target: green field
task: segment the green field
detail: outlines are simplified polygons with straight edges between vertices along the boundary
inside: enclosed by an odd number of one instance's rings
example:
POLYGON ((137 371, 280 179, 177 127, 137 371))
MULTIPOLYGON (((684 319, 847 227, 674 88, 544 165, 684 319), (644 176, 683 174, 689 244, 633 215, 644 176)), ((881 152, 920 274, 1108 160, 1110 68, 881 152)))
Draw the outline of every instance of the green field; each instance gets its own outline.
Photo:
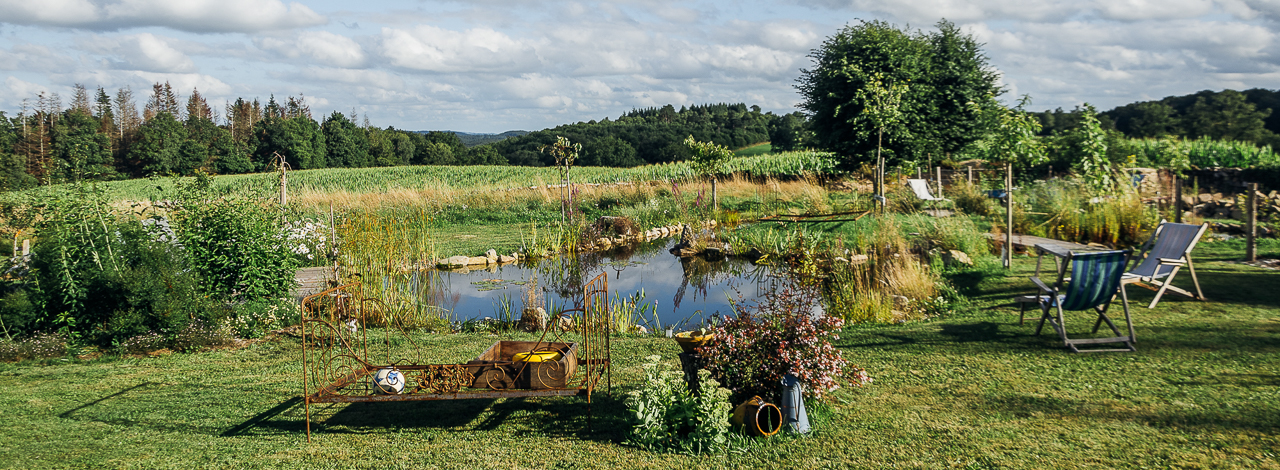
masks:
MULTIPOLYGON (((840 389, 824 403, 809 403, 816 431, 808 437, 758 440, 727 453, 697 457, 644 451, 624 445, 627 418, 620 400, 638 382, 642 357, 657 353, 674 369, 678 347, 666 338, 620 337, 614 339, 613 397, 597 396, 589 426, 585 407, 579 399, 518 399, 316 406, 313 442, 306 443, 300 393, 298 339, 265 339, 243 348, 145 358, 55 359, 0 366, 0 466, 66 468, 668 468, 696 465, 704 468, 1276 468, 1280 436, 1280 297, 1277 272, 1234 263, 1242 255, 1240 242, 1204 243, 1196 260, 1207 303, 1169 295, 1152 311, 1141 307, 1152 293, 1130 288, 1138 337, 1137 353, 1080 355, 1065 352, 1052 334, 1033 336, 1033 324, 1018 325, 1016 310, 998 305, 1027 290, 1033 258, 1017 256, 1013 274, 979 270, 952 274, 956 287, 972 300, 941 319, 897 325, 869 325, 846 328, 839 343, 844 355, 868 370, 876 381, 863 389, 840 389)), ((429 351, 442 362, 469 358, 504 336, 457 334, 429 337, 429 351)), ((1280 256, 1280 245, 1267 243, 1263 255, 1280 256)), ((1078 331, 1091 322, 1077 316, 1070 324, 1078 331)))
MULTIPOLYGON (((557 169, 549 167, 493 166, 440 166, 433 165, 366 168, 305 170, 289 171, 287 175, 289 194, 346 192, 353 193, 384 192, 399 189, 418 191, 483 191, 502 190, 559 184, 561 178, 557 169)), ((762 177, 788 177, 807 173, 811 174, 828 172, 834 168, 835 161, 829 153, 803 151, 773 154, 765 153, 734 157, 726 166, 727 173, 740 172, 762 177)), ((651 181, 680 181, 698 177, 687 162, 677 162, 629 168, 593 167, 573 167, 570 179, 576 184, 590 184, 651 181)), ((192 178, 156 177, 150 178, 90 183, 104 190, 109 200, 160 200, 174 198, 176 184, 192 178)), ((216 176, 213 186, 235 192, 265 195, 278 191, 280 175, 277 171, 251 174, 216 176)), ((3 194, 0 198, 10 200, 27 195, 42 197, 57 191, 67 185, 55 185, 19 192, 3 194)))

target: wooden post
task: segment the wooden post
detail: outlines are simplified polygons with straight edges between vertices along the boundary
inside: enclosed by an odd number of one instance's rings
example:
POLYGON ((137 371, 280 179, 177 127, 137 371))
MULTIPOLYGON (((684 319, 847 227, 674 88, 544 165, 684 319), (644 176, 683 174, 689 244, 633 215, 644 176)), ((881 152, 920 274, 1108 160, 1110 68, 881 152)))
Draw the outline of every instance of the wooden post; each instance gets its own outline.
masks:
POLYGON ((280 179, 279 200, 282 210, 287 204, 287 185, 286 162, 285 157, 277 154, 281 174, 280 179))
POLYGON ((1257 260, 1257 226, 1256 222, 1257 216, 1257 205, 1258 183, 1248 183, 1247 215, 1246 230, 1247 243, 1246 250, 1246 261, 1252 262, 1257 260))
POLYGON ((968 165, 967 170, 967 180, 969 184, 973 184, 973 167, 968 165))
POLYGON ((1012 181, 1012 162, 1006 163, 1005 190, 1006 188, 1006 226, 1005 257, 1003 262, 1005 269, 1011 269, 1012 250, 1013 214, 1012 181))
POLYGON ((712 205, 713 207, 712 216, 714 220, 715 215, 718 210, 718 199, 717 182, 717 178, 713 175, 711 182, 712 190, 712 205))
POLYGON ((942 181, 942 169, 939 165, 937 168, 936 166, 937 184, 938 191, 936 194, 937 197, 943 197, 943 189, 944 189, 942 181))
POLYGON ((1172 192, 1174 200, 1173 204, 1174 210, 1174 219, 1175 223, 1182 223, 1183 210, 1182 207, 1182 186, 1180 181, 1176 172, 1172 172, 1173 190, 1172 192))

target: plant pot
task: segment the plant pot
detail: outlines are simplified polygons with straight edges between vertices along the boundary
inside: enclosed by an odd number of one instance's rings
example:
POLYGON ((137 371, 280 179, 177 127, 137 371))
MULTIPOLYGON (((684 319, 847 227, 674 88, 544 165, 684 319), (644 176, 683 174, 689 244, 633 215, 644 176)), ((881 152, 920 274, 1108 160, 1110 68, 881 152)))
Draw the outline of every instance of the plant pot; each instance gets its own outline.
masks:
POLYGON ((766 402, 757 396, 735 408, 732 420, 734 425, 742 427, 747 435, 768 437, 778 433, 782 426, 783 416, 781 410, 775 405, 766 402))

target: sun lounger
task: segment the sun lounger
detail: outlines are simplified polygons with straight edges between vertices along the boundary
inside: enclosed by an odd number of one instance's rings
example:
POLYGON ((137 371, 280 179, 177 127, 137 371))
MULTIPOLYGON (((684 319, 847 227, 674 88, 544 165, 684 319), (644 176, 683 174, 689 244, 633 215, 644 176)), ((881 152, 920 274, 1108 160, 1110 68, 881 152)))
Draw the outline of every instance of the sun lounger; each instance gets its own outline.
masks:
POLYGON ((1148 307, 1153 309, 1167 290, 1198 299, 1203 300, 1204 298, 1189 254, 1207 229, 1209 224, 1197 225, 1166 222, 1162 221, 1150 239, 1142 246, 1141 253, 1134 259, 1134 266, 1125 273, 1122 280, 1123 284, 1134 284, 1157 291, 1156 295, 1148 307), (1184 265, 1189 270, 1195 290, 1194 294, 1186 290, 1172 285, 1173 279, 1184 265))

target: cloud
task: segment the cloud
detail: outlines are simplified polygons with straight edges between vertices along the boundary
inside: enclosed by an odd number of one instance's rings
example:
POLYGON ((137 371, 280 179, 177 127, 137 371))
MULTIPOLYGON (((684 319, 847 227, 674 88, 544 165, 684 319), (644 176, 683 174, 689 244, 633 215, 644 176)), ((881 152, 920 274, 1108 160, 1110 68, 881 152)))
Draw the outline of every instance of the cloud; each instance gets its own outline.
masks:
POLYGON ((326 24, 329 20, 306 6, 295 2, 285 4, 279 0, 56 0, 36 2, 28 0, 0 0, 0 22, 18 25, 77 28, 82 29, 108 31, 140 27, 165 27, 188 32, 205 33, 240 32, 245 33, 284 30, 326 24))
MULTIPOLYGON (((197 89, 207 98, 216 97, 229 97, 233 91, 230 86, 217 78, 207 75, 192 73, 166 73, 134 72, 133 75, 144 80, 148 83, 161 83, 168 82, 174 90, 185 96, 190 90, 197 89)), ((135 98, 142 102, 144 102, 151 88, 147 87, 146 89, 134 88, 135 98)))
POLYGON ((489 28, 475 28, 462 31, 455 31, 422 24, 412 29, 383 28, 380 37, 381 54, 395 67, 430 72, 523 72, 532 71, 541 64, 533 46, 516 40, 505 34, 489 28))
POLYGON ((340 68, 314 67, 308 67, 299 74, 300 79, 307 78, 338 83, 358 87, 370 87, 387 90, 401 91, 406 88, 404 80, 392 73, 376 70, 364 70, 340 68))
POLYGON ((106 62, 113 68, 125 70, 134 70, 150 72, 187 73, 196 71, 195 63, 187 55, 171 46, 167 39, 147 33, 132 35, 107 37, 93 36, 80 41, 80 47, 86 51, 107 56, 106 62))
POLYGON ((68 70, 76 66, 76 61, 42 45, 30 44, 19 44, 8 50, 0 49, 0 70, 10 70, 28 72, 58 72, 68 70))
POLYGON ((262 49, 274 52, 282 56, 293 58, 303 57, 327 65, 348 68, 363 66, 366 60, 366 55, 362 47, 355 41, 347 37, 324 31, 306 31, 289 38, 264 37, 256 41, 257 45, 262 49))

